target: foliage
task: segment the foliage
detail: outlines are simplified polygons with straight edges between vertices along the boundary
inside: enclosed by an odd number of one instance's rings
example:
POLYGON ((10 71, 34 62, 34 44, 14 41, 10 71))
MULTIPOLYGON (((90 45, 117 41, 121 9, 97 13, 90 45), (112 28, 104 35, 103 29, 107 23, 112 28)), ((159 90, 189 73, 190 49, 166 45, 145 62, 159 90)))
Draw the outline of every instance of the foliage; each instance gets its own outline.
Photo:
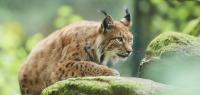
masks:
POLYGON ((68 24, 76 22, 81 20, 83 19, 79 16, 73 13, 72 8, 68 6, 61 6, 58 10, 58 16, 55 21, 54 24, 56 28, 61 28, 68 24))
POLYGON ((12 21, 14 22, 8 22, 0 26, 1 28, 0 32, 2 36, 0 38, 0 59, 0 72, 2 76, 1 77, 0 82, 1 86, 0 84, 1 93, 4 94, 8 95, 10 94, 14 94, 18 93, 18 90, 14 90, 19 87, 16 85, 18 84, 17 80, 17 76, 16 72, 18 72, 18 68, 22 61, 23 59, 24 61, 25 56, 27 56, 26 50, 22 47, 20 46, 24 43, 21 42, 24 40, 23 33, 23 29, 20 23, 16 21, 12 21))
POLYGON ((153 18, 152 25, 153 29, 151 30, 154 32, 158 32, 175 31, 183 31, 183 30, 187 25, 187 23, 191 20, 199 17, 200 15, 199 9, 200 10, 199 2, 192 1, 186 0, 166 0, 168 1, 162 0, 151 0, 152 6, 153 6, 152 15, 153 15, 152 20, 153 18))
POLYGON ((191 20, 188 24, 183 31, 183 33, 186 33, 191 35, 198 36, 200 35, 200 18, 196 18, 198 19, 191 20))

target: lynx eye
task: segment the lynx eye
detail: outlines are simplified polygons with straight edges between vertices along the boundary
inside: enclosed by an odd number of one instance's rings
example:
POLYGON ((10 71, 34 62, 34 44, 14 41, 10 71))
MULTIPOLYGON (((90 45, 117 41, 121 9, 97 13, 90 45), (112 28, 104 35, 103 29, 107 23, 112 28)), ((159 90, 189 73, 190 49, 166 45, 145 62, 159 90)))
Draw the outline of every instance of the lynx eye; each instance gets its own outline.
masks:
POLYGON ((122 44, 123 40, 120 36, 119 38, 116 39, 117 42, 121 44, 122 44))

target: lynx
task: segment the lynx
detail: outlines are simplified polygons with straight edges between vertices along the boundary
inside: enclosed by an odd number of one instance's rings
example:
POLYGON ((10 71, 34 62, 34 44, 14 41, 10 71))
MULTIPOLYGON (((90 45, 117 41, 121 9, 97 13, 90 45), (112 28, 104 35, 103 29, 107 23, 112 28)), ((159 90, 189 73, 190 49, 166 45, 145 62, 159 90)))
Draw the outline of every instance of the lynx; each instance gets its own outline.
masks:
POLYGON ((119 72, 106 66, 109 61, 116 62, 119 60, 123 60, 128 58, 132 51, 133 36, 129 30, 130 25, 131 21, 130 13, 126 9, 126 15, 122 20, 118 21, 114 21, 111 16, 104 11, 100 11, 105 15, 105 18, 100 22, 85 21, 69 25, 51 34, 47 37, 38 43, 33 49, 25 62, 21 67, 19 73, 19 82, 20 88, 22 95, 37 95, 41 93, 42 89, 58 81, 66 79, 72 77, 97 76, 119 76, 119 72))

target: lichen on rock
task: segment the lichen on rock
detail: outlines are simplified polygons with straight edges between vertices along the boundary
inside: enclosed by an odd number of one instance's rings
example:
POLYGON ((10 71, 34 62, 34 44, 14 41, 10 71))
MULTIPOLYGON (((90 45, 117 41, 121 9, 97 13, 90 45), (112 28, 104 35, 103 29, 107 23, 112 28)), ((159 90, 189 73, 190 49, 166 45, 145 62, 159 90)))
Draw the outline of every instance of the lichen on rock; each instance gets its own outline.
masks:
POLYGON ((154 81, 144 79, 136 78, 115 77, 108 76, 101 76, 97 77, 89 77, 71 78, 66 80, 60 81, 50 86, 43 90, 42 95, 154 95, 154 94, 163 92, 167 89, 168 89, 166 85, 154 82, 154 81))

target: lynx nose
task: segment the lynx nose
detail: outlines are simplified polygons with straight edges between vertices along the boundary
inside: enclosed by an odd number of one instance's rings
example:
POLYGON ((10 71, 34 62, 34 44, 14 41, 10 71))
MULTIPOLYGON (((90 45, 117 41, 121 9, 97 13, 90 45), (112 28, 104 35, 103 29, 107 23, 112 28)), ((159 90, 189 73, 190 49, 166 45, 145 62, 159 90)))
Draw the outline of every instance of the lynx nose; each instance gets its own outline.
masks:
POLYGON ((127 55, 130 55, 131 54, 133 50, 131 49, 132 50, 127 50, 127 55))
POLYGON ((127 52, 123 54, 128 57, 131 53, 133 51, 128 50, 130 51, 125 51, 127 52))
POLYGON ((128 56, 132 51, 127 51, 128 56))

